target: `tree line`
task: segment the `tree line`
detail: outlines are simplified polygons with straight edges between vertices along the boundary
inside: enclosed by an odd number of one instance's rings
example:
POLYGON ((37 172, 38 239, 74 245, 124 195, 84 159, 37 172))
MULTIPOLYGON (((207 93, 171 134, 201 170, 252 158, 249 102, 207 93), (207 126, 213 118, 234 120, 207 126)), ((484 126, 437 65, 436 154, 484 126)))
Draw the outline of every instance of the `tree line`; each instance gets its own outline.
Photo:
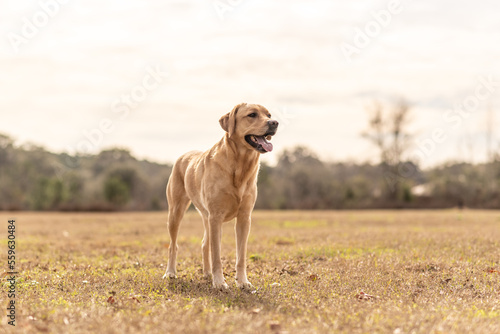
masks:
POLYGON ((139 210, 156 210, 165 209, 165 186, 173 166, 146 161, 140 161, 133 157, 128 150, 118 148, 103 151, 95 155, 83 155, 55 154, 35 145, 14 145, 14 140, 6 135, 0 133, 0 210, 43 210, 88 211, 139 210))
MULTIPOLYGON (((446 208, 451 207, 500 208, 500 159, 496 158, 486 164, 451 163, 424 170, 420 169, 416 163, 404 159, 403 143, 397 141, 406 137, 404 127, 396 130, 382 141, 375 139, 386 136, 376 131, 383 122, 381 114, 374 113, 370 127, 365 136, 379 145, 382 157, 380 163, 352 163, 323 161, 311 150, 305 147, 297 147, 286 150, 281 153, 275 166, 262 164, 259 176, 259 193, 256 209, 284 210, 372 209, 377 208, 446 208), (402 170, 412 170, 405 174, 402 170)), ((0 210, 52 210, 71 211, 166 210, 165 188, 173 166, 136 159, 128 150, 120 148, 105 150, 95 155, 84 156, 53 153, 34 145, 15 145, 13 139, 6 135, 0 135, 0 210)))

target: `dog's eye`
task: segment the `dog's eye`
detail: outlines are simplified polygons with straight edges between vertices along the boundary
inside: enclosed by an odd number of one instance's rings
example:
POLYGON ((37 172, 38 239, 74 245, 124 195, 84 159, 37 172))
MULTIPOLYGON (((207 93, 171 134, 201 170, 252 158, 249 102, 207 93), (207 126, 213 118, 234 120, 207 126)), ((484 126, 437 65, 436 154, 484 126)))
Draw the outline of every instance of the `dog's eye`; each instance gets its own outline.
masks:
POLYGON ((272 118, 271 114, 269 114, 268 117, 271 118, 272 118))
POLYGON ((252 113, 248 115, 248 117, 253 118, 257 117, 257 114, 256 113, 252 113))

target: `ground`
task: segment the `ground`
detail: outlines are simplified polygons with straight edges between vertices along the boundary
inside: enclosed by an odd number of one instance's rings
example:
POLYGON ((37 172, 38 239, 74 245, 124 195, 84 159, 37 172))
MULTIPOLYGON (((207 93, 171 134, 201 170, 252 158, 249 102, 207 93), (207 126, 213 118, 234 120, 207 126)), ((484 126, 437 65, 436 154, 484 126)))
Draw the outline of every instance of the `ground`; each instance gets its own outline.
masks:
MULTIPOLYGON (((2 266, 7 272, 7 219, 16 218, 16 251, 18 276, 16 286, 16 328, 12 329, 3 316, 0 332, 95 333, 280 333, 500 333, 500 211, 441 211, 287 212, 255 212, 249 246, 248 277, 258 290, 255 294, 238 290, 234 283, 235 243, 232 223, 225 225, 222 250, 225 275, 232 289, 226 292, 214 291, 202 274, 201 241, 203 233, 201 220, 195 211, 188 213, 181 227, 177 279, 162 279, 166 266, 169 241, 165 213, 64 214, 56 213, 1 213, 4 229, 2 266)), ((3 310, 9 301, 6 293, 1 293, 0 300, 3 310)), ((2 279, 7 292, 8 276, 4 273, 2 279)))

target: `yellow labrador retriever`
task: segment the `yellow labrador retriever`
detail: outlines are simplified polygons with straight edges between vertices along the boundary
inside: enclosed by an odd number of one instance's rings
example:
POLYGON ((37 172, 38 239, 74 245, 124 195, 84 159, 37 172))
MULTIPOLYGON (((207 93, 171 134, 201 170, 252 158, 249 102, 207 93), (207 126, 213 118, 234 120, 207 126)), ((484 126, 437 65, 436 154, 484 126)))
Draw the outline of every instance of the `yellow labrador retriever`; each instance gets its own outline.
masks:
POLYGON ((223 116, 219 121, 221 126, 226 132, 223 138, 209 150, 205 152, 190 152, 180 157, 175 164, 167 186, 167 197, 169 208, 168 226, 171 240, 168 267, 164 277, 176 278, 177 239, 180 223, 189 205, 193 203, 202 216, 205 231, 202 246, 204 276, 212 276, 213 287, 219 289, 229 288, 224 279, 221 260, 221 238, 222 224, 236 218, 236 283, 239 288, 253 289, 252 284, 247 280, 246 265, 247 242, 251 224, 251 215, 257 196, 257 178, 260 154, 273 151, 273 145, 268 141, 276 134, 279 123, 272 119, 269 111, 263 106, 244 103, 236 106, 230 113, 223 116))

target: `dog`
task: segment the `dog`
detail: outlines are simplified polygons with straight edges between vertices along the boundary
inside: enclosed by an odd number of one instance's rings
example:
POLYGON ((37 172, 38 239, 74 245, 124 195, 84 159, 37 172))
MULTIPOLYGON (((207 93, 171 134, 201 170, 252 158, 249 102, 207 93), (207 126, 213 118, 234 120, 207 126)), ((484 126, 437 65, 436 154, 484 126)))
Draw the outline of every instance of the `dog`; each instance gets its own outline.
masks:
POLYGON ((242 103, 234 107, 232 111, 221 117, 219 121, 221 127, 226 132, 222 139, 206 152, 193 151, 181 156, 174 165, 166 190, 169 211, 168 228, 171 240, 168 265, 164 278, 176 278, 177 237, 181 220, 192 202, 202 217, 204 228, 204 236, 202 244, 203 272, 205 277, 212 277, 213 288, 224 290, 229 288, 223 275, 221 256, 221 242, 222 224, 236 219, 235 229, 236 239, 236 283, 238 288, 256 290, 247 278, 246 265, 247 242, 251 226, 251 216, 257 197, 257 177, 260 166, 260 155, 274 150, 270 140, 276 134, 279 125, 278 121, 271 119, 271 113, 262 105, 242 103))

